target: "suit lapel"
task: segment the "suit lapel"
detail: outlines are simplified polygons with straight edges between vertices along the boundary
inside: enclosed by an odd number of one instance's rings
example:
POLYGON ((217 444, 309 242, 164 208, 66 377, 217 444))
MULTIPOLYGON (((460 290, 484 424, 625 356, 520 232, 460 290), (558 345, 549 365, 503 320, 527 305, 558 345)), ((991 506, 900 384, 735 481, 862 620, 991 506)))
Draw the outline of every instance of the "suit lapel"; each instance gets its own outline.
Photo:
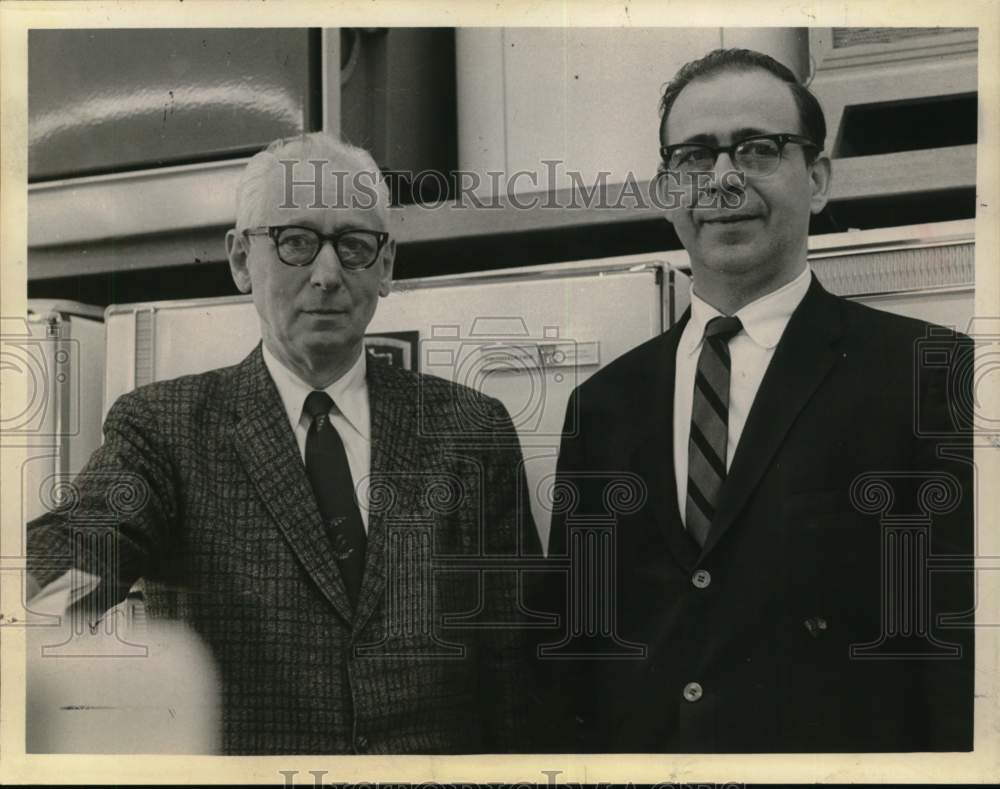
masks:
POLYGON ((721 501, 702 553, 709 552, 738 516, 777 452, 793 422, 840 357, 834 343, 843 334, 843 319, 838 300, 822 289, 814 275, 809 290, 791 317, 760 385, 720 495, 721 501))
POLYGON ((371 616, 385 590, 387 581, 387 528, 399 511, 399 503, 411 500, 411 487, 419 485, 418 432, 418 388, 410 376, 403 376, 383 362, 369 355, 367 363, 367 373, 371 419, 371 465, 369 492, 368 533, 364 573, 358 600, 355 628, 360 630, 371 616))
POLYGON ((295 439, 279 394, 264 364, 260 345, 236 369, 233 401, 236 449, 247 474, 305 570, 340 615, 350 624, 353 616, 346 590, 335 561, 295 439))
POLYGON ((682 332, 691 314, 689 309, 664 336, 655 372, 656 377, 651 401, 643 412, 654 415, 649 434, 644 433, 634 452, 633 467, 645 480, 648 494, 654 508, 656 520, 676 561, 684 568, 690 568, 697 561, 699 553, 698 546, 683 526, 677 501, 673 447, 673 408, 675 385, 676 354, 682 332))

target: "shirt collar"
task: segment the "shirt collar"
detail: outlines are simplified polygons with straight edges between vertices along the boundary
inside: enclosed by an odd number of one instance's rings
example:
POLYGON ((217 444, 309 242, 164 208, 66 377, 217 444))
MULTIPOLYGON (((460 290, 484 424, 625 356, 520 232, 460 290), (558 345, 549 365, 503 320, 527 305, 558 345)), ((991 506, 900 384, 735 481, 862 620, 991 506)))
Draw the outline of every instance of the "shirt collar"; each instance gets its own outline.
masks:
MULTIPOLYGON (((811 269, 807 263, 803 271, 789 283, 745 305, 734 314, 741 320, 744 333, 757 345, 766 349, 772 349, 777 345, 793 312, 805 296, 811 281, 811 269)), ((690 331, 686 331, 680 349, 689 356, 700 348, 706 324, 713 318, 724 314, 703 300, 692 289, 691 296, 691 315, 689 321, 690 331)))
MULTIPOLYGON (((366 381, 367 363, 367 353, 363 350, 359 357, 349 370, 323 390, 333 399, 338 410, 357 432, 366 440, 370 440, 370 422, 364 418, 367 405, 367 385, 366 381)), ((314 389, 295 374, 269 351, 266 344, 261 344, 264 362, 277 388, 290 423, 294 426, 299 424, 303 411, 305 399, 314 389)))

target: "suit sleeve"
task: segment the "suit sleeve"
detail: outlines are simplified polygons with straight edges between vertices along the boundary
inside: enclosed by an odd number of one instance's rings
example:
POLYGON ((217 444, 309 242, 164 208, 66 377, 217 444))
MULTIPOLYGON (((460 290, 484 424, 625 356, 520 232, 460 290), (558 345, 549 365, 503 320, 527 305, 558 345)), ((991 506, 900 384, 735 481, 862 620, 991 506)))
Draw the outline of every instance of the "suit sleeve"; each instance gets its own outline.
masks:
MULTIPOLYGON (((528 730, 529 701, 532 695, 533 678, 528 659, 528 632, 524 627, 520 590, 524 582, 524 573, 506 571, 488 572, 483 575, 488 621, 508 625, 482 630, 480 644, 480 684, 486 705, 486 741, 494 745, 497 752, 529 752, 537 750, 528 730)), ((536 557, 541 556, 541 547, 531 512, 522 455, 516 430, 505 408, 496 401, 492 422, 495 427, 492 444, 484 461, 484 494, 486 498, 484 533, 488 555, 536 557)))
POLYGON ((171 465, 162 447, 162 440, 152 405, 139 392, 122 396, 111 409, 104 424, 105 441, 76 478, 59 484, 56 507, 27 525, 28 571, 42 588, 74 567, 102 579, 99 589, 91 595, 91 605, 101 606, 98 615, 124 598, 133 582, 147 573, 154 558, 161 555, 166 542, 167 525, 175 516, 174 483, 171 465))

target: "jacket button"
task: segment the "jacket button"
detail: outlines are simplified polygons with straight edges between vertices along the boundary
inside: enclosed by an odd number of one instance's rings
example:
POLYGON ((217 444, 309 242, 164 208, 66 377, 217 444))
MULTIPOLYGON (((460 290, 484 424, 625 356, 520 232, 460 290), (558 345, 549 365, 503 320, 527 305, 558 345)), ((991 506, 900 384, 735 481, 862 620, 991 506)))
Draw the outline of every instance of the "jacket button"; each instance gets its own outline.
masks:
POLYGON ((697 570, 692 576, 691 581, 694 586, 699 589, 706 589, 711 583, 711 576, 708 570, 697 570))
POLYGON ((363 735, 358 735, 355 739, 355 749, 360 753, 366 752, 369 745, 369 741, 367 737, 363 735))
POLYGON ((684 685, 683 694, 684 698, 689 702, 696 702, 702 698, 703 694, 703 688, 698 682, 691 682, 684 685))

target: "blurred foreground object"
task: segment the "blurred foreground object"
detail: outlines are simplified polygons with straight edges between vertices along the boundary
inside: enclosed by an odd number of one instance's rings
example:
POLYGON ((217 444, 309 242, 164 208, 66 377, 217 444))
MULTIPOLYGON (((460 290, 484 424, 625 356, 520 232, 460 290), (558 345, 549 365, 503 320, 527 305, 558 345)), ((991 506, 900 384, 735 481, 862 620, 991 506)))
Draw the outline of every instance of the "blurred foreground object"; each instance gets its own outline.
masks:
MULTIPOLYGON (((58 625, 30 627, 28 631, 26 749, 28 753, 211 753, 219 752, 220 714, 218 674, 209 652, 195 632, 182 622, 145 621, 142 604, 133 595, 109 612, 93 627, 66 613, 58 625)), ((42 625, 42 615, 66 609, 70 591, 52 593, 53 583, 30 604, 38 625, 42 625)))

